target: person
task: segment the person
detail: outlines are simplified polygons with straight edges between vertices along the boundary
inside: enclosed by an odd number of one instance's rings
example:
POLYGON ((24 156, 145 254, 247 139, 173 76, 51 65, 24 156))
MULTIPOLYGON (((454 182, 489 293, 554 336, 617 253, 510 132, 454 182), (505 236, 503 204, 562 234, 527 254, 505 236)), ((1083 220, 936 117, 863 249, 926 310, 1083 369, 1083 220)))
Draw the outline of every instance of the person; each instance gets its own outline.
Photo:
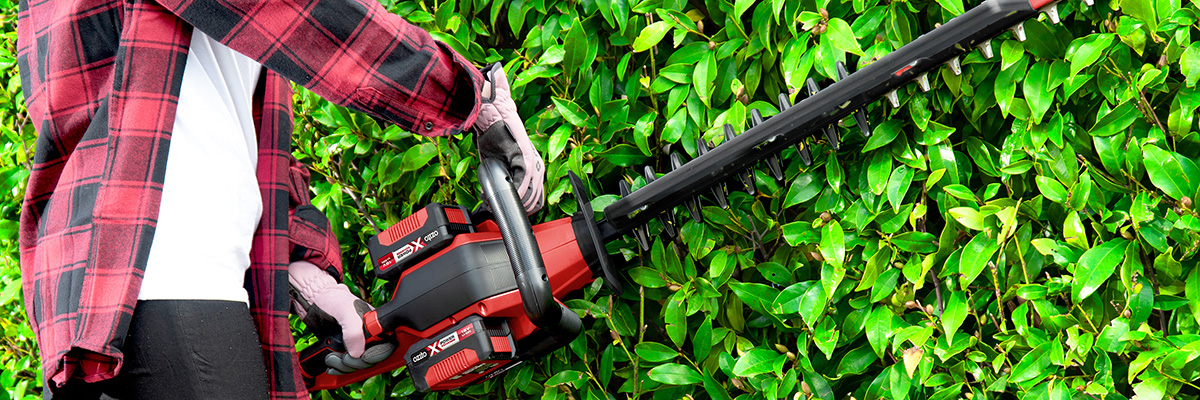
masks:
POLYGON ((312 327, 332 326, 346 337, 347 353, 329 361, 341 370, 367 366, 394 350, 363 345, 361 313, 371 308, 342 285, 340 248, 324 216, 308 202, 307 172, 289 153, 292 122, 290 80, 328 99, 426 136, 452 135, 474 128, 480 155, 508 161, 528 213, 542 207, 544 167, 519 118, 502 68, 496 64, 482 69, 371 0, 31 0, 18 3, 18 65, 28 113, 39 134, 20 221, 21 266, 26 309, 39 343, 46 399, 200 399, 306 399, 287 316, 292 309, 312 327))

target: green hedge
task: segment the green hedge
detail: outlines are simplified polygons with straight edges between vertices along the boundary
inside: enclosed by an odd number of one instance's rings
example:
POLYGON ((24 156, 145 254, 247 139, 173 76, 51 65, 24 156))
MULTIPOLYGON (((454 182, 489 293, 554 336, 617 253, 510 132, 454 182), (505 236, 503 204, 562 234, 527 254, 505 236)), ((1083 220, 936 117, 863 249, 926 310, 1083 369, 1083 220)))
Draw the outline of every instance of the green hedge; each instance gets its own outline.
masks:
POLYGON ((16 44, 16 1, 0 0, 0 87, 4 87, 0 94, 0 388, 0 400, 15 399, 36 399, 41 390, 41 373, 32 331, 28 324, 22 301, 17 233, 21 202, 29 169, 28 159, 33 154, 35 131, 25 115, 20 80, 15 62, 16 44))
MULTIPOLYGON (((417 394, 404 369, 319 396, 342 399, 395 397, 592 399, 623 398, 949 399, 954 398, 1196 399, 1200 374, 1200 223, 1192 201, 1200 197, 1200 142, 1196 122, 1200 74, 1200 2, 1181 0, 1098 1, 1095 7, 1073 0, 1058 5, 1064 22, 1052 25, 1044 15, 1024 25, 1029 40, 1020 43, 1007 32, 993 42, 996 57, 985 60, 977 50, 963 57, 961 77, 944 68, 930 75, 934 90, 924 95, 913 84, 901 89, 899 109, 879 100, 866 109, 875 134, 865 140, 848 121, 841 152, 813 142, 815 163, 806 167, 792 149, 782 154, 788 179, 776 182, 762 166, 753 172, 758 194, 732 193, 728 211, 704 199, 704 223, 692 222, 681 209, 682 241, 657 237, 646 254, 629 237, 608 247, 640 287, 614 297, 597 283, 566 303, 585 317, 585 332, 571 345, 493 381, 453 393, 417 394)), ((669 171, 669 151, 694 157, 696 137, 720 144, 725 122, 744 130, 751 108, 772 116, 775 96, 812 78, 827 86, 839 60, 859 68, 974 5, 959 1, 801 0, 530 0, 382 1, 385 5, 479 63, 505 62, 535 144, 547 159, 547 208, 533 217, 538 223, 576 211, 565 172, 586 176, 596 209, 614 202, 618 179, 642 186, 641 166, 669 171)), ((478 205, 475 150, 470 136, 433 139, 413 135, 299 91, 296 106, 295 155, 313 167, 315 203, 329 215, 344 247, 348 283, 379 305, 387 300, 384 281, 374 280, 364 244, 367 238, 429 202, 478 205)), ((5 67, 0 181, 7 181, 0 206, 0 323, 4 326, 1 384, 13 378, 37 392, 36 364, 19 299, 5 296, 18 281, 14 228, 32 130, 23 126, 12 64, 14 6, 2 0, 5 38, 0 64, 5 67)), ((19 398, 24 385, 6 392, 19 398)))

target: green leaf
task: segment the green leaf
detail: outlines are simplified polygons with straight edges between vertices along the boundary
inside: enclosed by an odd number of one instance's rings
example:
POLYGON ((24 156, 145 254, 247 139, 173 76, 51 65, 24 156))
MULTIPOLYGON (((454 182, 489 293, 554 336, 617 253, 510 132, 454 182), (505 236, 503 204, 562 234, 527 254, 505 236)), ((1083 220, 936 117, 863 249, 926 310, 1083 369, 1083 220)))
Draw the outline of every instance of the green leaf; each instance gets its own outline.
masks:
POLYGON ((901 273, 899 269, 889 268, 881 273, 877 281, 876 285, 872 286, 871 293, 871 301, 876 302, 880 301, 892 294, 896 286, 899 277, 901 273))
POLYGON ((1048 356, 1051 346, 1058 346, 1057 342, 1050 341, 1036 347, 1022 357, 1020 359, 1016 366, 1012 368, 1011 374, 1009 381, 1013 383, 1018 383, 1027 381, 1040 375, 1046 367, 1052 365, 1048 356))
POLYGON ((1186 85, 1193 88, 1200 79, 1200 41, 1192 42, 1183 53, 1179 61, 1181 72, 1186 76, 1186 85))
POLYGON ((766 285, 752 282, 742 282, 732 281, 727 284, 733 291, 746 305, 759 312, 766 312, 779 294, 778 290, 766 285))
POLYGON ((836 156, 836 152, 831 152, 827 159, 825 167, 827 183, 832 188, 834 192, 840 192, 844 177, 844 172, 836 156))
POLYGON ((840 362, 837 368, 836 376, 851 375, 856 375, 864 373, 878 358, 872 348, 868 345, 861 345, 846 353, 840 362))
POLYGON ((734 13, 732 14, 732 18, 741 18, 744 13, 753 5, 755 4, 755 0, 736 0, 734 6, 734 13))
POLYGON ((773 366, 779 358, 784 356, 773 350, 756 348, 747 352, 737 359, 733 367, 732 372, 737 376, 747 377, 765 373, 773 372, 773 366))
POLYGON ((970 229, 980 231, 987 229, 989 225, 986 221, 986 217, 973 208, 967 207, 958 207, 947 210, 954 219, 964 226, 970 229))
POLYGON ((1077 75, 1082 70, 1090 66, 1102 57, 1105 51, 1113 41, 1115 35, 1110 33, 1096 33, 1081 38, 1077 38, 1070 44, 1066 58, 1070 61, 1070 75, 1077 75))
POLYGON ((701 360, 707 357, 712 349, 713 343, 713 330, 712 326, 713 320, 709 315, 700 326, 696 330, 692 340, 693 349, 696 357, 701 360))
POLYGON ((1063 204, 1067 199, 1067 193, 1065 187, 1054 178, 1039 175, 1035 179, 1037 185, 1044 197, 1057 203, 1063 204))
MULTIPOLYGON (((1154 296, 1154 290, 1149 281, 1144 277, 1139 277, 1130 289, 1128 296, 1128 305, 1131 311, 1130 319, 1132 323, 1138 325, 1147 320, 1153 310, 1154 296)), ((1133 250, 1134 255, 1136 258, 1136 250, 1133 250)), ((1134 245, 1129 248, 1135 249, 1134 245)))
POLYGON ((633 43, 633 52, 642 52, 658 44, 669 30, 675 26, 672 22, 664 21, 658 21, 649 25, 641 31, 633 43))
POLYGON ((581 25, 580 20, 576 19, 567 33, 563 46, 565 53, 562 61, 564 70, 572 74, 578 73, 582 67, 591 67, 592 60, 587 59, 591 45, 587 33, 581 25))
POLYGON ((978 200, 974 193, 970 189, 963 185, 959 184, 945 185, 943 189, 946 193, 961 200, 971 201, 973 202, 978 200))
POLYGON ((558 158, 563 151, 568 143, 572 133, 571 125, 564 124, 557 127, 550 137, 549 148, 547 155, 548 160, 558 158))
POLYGON ((709 52, 704 55, 696 65, 693 74, 693 84, 701 101, 706 105, 710 105, 710 98, 713 94, 718 65, 713 53, 709 52))
POLYGON ((898 136, 901 131, 902 122, 897 119, 890 119, 873 129, 871 138, 869 137, 861 152, 866 153, 870 151, 881 147, 890 143, 898 136))
POLYGON ((1145 160, 1145 166, 1152 182, 1165 193, 1173 198, 1178 199, 1195 194, 1197 183, 1189 180, 1189 176, 1185 171, 1179 160, 1171 153, 1164 150, 1153 144, 1146 144, 1142 149, 1145 160))
POLYGON ((1063 236, 1066 242, 1078 248, 1083 249, 1090 247, 1087 236, 1077 212, 1070 212, 1064 221, 1063 236))
POLYGON ((882 151, 873 153, 867 172, 868 184, 872 193, 879 195, 883 194, 887 187, 890 175, 893 169, 893 159, 891 154, 882 151))
POLYGON ((1080 258, 1075 276, 1076 280, 1072 287, 1072 297, 1074 302, 1078 303, 1085 299, 1098 289, 1109 278, 1124 259, 1126 249, 1130 242, 1121 238, 1113 238, 1086 251, 1080 258))
POLYGON ((964 8, 962 0, 937 0, 939 5, 953 16, 956 16, 964 13, 964 8))
POLYGON ((811 328, 815 328, 820 318, 824 313, 827 307, 826 289, 819 283, 810 286, 800 298, 797 309, 804 321, 811 328))
POLYGON ((556 386, 568 383, 573 383, 582 381, 586 382, 587 377, 583 372, 572 370, 565 370, 556 374, 545 382, 545 386, 556 386))
POLYGON ((636 267, 629 270, 629 276, 635 283, 648 288, 657 288, 666 287, 668 283, 657 270, 644 267, 636 267))
POLYGON ((963 276, 961 278, 961 285, 965 287, 975 280, 987 265, 998 248, 995 240, 988 237, 986 233, 980 231, 963 249, 963 253, 960 260, 959 271, 963 276))
POLYGON ((931 253, 937 250, 937 246, 935 243, 936 237, 930 233, 924 232, 906 232, 894 236, 889 240, 892 244, 905 251, 917 253, 931 253))
POLYGON ((1155 11, 1154 2, 1150 0, 1122 0, 1119 4, 1122 12, 1149 24, 1152 32, 1158 21, 1155 11))
POLYGON ((1191 313, 1196 322, 1200 325, 1200 268, 1193 268, 1186 280, 1185 293, 1191 313))
POLYGON ((432 159, 437 156, 437 146, 433 143, 426 142, 408 149, 404 154, 401 165, 401 170, 406 172, 419 170, 427 166, 432 159))
POLYGON ((703 376, 693 368, 685 365, 671 363, 662 365, 655 367, 649 371, 649 378, 655 381, 672 385, 684 385, 699 384, 703 382, 703 376))
POLYGON ((900 207, 903 203, 904 197, 912 183, 913 175, 912 169, 904 165, 901 165, 892 171, 888 182, 887 193, 888 200, 892 205, 894 212, 899 212, 900 207))
POLYGON ((557 109, 569 124, 579 127, 583 127, 587 116, 583 109, 571 100, 554 97, 551 99, 557 109))
POLYGON ((679 355, 679 352, 667 346, 657 342, 641 342, 636 345, 635 352, 641 359, 652 362, 663 362, 671 360, 679 355))
POLYGON ((1024 57, 1025 51, 1022 42, 1015 40, 1007 40, 1001 43, 1001 69, 1006 70, 1019 61, 1024 57))
POLYGON ((634 146, 626 144, 621 144, 610 147, 599 155, 602 159, 614 165, 625 167, 631 167, 641 165, 647 158, 634 146))
POLYGON ((1113 135, 1125 131, 1141 114, 1132 101, 1128 101, 1119 105, 1099 120, 1088 133, 1094 136, 1098 136, 1103 137, 1113 135))
POLYGON ((676 143, 689 128, 688 112, 686 108, 680 108, 668 119, 663 129, 661 137, 662 142, 669 143, 676 143))
POLYGON ((835 322, 831 319, 826 319, 813 329, 813 342, 825 356, 826 360, 831 359, 838 340, 841 334, 839 330, 834 326, 835 322))
POLYGON ((785 208, 806 202, 814 198, 821 193, 823 187, 822 182, 819 182, 814 174, 810 173, 802 173, 792 180, 790 185, 783 205, 785 208))
POLYGON ((941 317, 942 326, 948 344, 953 346, 953 338, 958 329, 965 320, 967 313, 967 300, 963 291, 954 291, 946 303, 945 309, 941 317))
POLYGON ((868 341, 878 358, 883 358, 890 342, 888 340, 894 333, 892 326, 894 315, 886 306, 878 305, 873 310, 867 319, 865 327, 868 341))
POLYGON ((1041 123, 1042 117, 1050 107, 1054 99, 1054 89, 1049 87, 1050 83, 1049 75, 1051 62, 1047 60, 1043 60, 1032 65, 1028 71, 1026 77, 1023 81, 1023 93, 1030 108, 1032 119, 1035 123, 1041 123))
POLYGON ((663 313, 664 322, 666 323, 665 329, 672 342, 677 346, 682 346, 687 337, 688 330, 687 323, 687 311, 685 303, 688 296, 686 290, 681 290, 672 295, 667 303, 663 313))
POLYGON ((725 388, 710 375, 703 375, 703 384, 706 391, 710 398, 717 400, 730 400, 732 399, 725 388))
POLYGON ((856 292, 868 289, 874 285, 878 277, 884 269, 891 267, 892 251, 890 247, 884 247, 874 254, 867 262, 861 278, 855 290, 856 292))
POLYGON ((820 246, 820 251, 826 262, 835 267, 842 268, 843 266, 845 254, 844 237, 844 233, 839 222, 835 220, 824 226, 822 232, 820 246))
POLYGON ((838 49, 847 52, 860 56, 864 55, 859 45, 849 24, 840 18, 830 18, 827 23, 827 29, 824 35, 829 35, 833 45, 838 49))

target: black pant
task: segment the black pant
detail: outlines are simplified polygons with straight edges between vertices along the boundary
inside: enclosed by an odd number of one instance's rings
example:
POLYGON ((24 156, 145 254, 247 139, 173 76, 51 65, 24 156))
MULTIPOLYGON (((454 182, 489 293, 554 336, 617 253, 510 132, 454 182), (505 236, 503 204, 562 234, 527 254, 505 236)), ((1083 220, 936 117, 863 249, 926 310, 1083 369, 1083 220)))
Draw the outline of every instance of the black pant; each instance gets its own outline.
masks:
POLYGON ((246 304, 229 301, 170 300, 138 301, 124 346, 124 366, 116 378, 94 384, 72 381, 62 388, 43 392, 46 399, 156 400, 161 399, 182 400, 203 399, 259 400, 268 398, 266 372, 256 330, 246 304))

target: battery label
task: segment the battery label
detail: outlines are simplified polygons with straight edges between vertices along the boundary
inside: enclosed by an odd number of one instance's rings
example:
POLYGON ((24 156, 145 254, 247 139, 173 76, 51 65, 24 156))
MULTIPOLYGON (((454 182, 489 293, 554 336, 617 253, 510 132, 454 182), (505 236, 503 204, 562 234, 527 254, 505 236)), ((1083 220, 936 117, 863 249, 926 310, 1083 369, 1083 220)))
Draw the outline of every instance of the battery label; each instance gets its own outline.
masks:
POLYGON ((427 243, 435 239, 439 236, 439 232, 435 230, 421 237, 419 237, 398 249, 379 258, 378 263, 380 270, 386 270, 395 264, 402 261, 416 253, 418 251, 426 247, 427 243))
POLYGON ((449 333, 412 356, 410 361, 415 365, 457 344, 464 339, 476 333, 474 325, 468 325, 449 333))

